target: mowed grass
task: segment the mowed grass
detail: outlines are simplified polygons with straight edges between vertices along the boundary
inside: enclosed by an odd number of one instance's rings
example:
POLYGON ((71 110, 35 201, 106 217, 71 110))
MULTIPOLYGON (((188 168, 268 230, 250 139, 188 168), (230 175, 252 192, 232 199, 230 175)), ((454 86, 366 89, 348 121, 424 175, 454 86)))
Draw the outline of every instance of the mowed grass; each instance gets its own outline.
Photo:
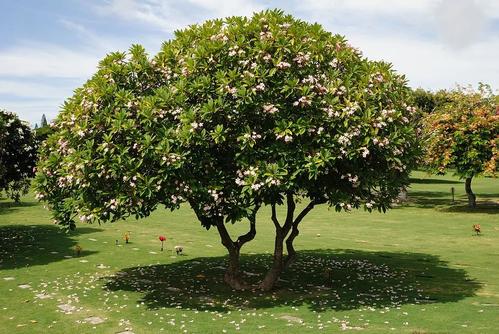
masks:
MULTIPOLYGON (((322 206, 311 212, 302 224, 300 235, 295 242, 300 258, 284 275, 273 293, 249 292, 233 292, 222 283, 226 253, 215 230, 204 231, 187 206, 174 213, 161 209, 148 218, 138 221, 132 219, 114 224, 80 225, 76 231, 66 234, 52 224, 47 210, 29 195, 18 206, 3 198, 0 203, 0 333, 115 333, 128 331, 135 333, 306 333, 351 331, 365 333, 499 333, 499 179, 477 178, 473 185, 478 197, 478 209, 467 210, 463 183, 450 175, 431 178, 422 173, 414 173, 408 201, 385 214, 360 211, 339 214, 322 206), (481 224, 482 236, 474 236, 472 224, 481 224), (177 256, 172 250, 175 245, 184 246, 184 255, 177 256), (160 251, 159 235, 166 235, 165 251, 160 251), (130 231, 130 244, 124 244, 123 234, 130 231), (456 190, 456 203, 451 203, 451 186, 456 190), (83 248, 79 257, 74 250, 76 243, 83 248)), ((256 239, 243 248, 242 264, 249 282, 259 279, 268 265, 273 247, 273 226, 270 220, 270 210, 263 208, 258 217, 256 239)), ((244 233, 248 224, 244 222, 230 227, 232 235, 244 233)))

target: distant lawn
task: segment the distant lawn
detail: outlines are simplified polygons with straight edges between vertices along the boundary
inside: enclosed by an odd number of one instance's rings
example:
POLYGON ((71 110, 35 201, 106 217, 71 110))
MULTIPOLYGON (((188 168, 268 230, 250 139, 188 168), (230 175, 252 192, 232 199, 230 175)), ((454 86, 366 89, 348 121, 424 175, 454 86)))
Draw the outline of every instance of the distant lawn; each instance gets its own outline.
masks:
MULTIPOLYGON (((387 214, 363 212, 337 213, 324 207, 316 208, 306 219, 295 243, 300 256, 298 262, 284 275, 273 293, 234 293, 222 283, 226 253, 216 232, 204 230, 187 207, 174 213, 160 209, 150 217, 140 221, 130 220, 113 224, 79 226, 75 232, 65 234, 52 224, 48 212, 30 194, 19 206, 3 198, 0 202, 0 333, 116 333, 129 331, 135 333, 306 333, 351 331, 365 333, 499 333, 499 179, 477 178, 473 184, 479 205, 475 210, 467 209, 463 183, 452 176, 430 177, 418 172, 413 175, 408 202, 397 206, 387 214), (482 224, 482 236, 474 236, 471 224, 482 224), (172 250, 175 245, 184 245, 184 256, 177 256, 172 250), (165 252, 160 251, 159 234, 167 237, 165 252), (131 242, 125 245, 122 235, 129 230, 131 242), (83 248, 80 257, 76 256, 75 247, 78 243, 83 248), (456 201, 451 204, 451 187, 455 187, 456 201)), ((248 281, 256 281, 266 269, 273 246, 273 225, 270 220, 270 210, 264 208, 258 218, 256 239, 244 247, 242 262, 248 281)), ((246 222, 229 227, 234 234, 245 232, 246 222)))

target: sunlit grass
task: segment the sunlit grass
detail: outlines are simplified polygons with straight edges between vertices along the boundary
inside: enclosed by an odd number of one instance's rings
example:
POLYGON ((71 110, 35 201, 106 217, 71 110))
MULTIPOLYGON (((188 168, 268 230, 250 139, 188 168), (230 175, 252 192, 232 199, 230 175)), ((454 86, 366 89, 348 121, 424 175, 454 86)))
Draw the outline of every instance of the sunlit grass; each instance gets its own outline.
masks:
MULTIPOLYGON (((363 212, 337 213, 324 207, 313 210, 303 223, 296 245, 300 258, 283 276, 276 290, 270 293, 230 291, 222 282, 225 253, 216 231, 203 229, 187 206, 176 212, 158 210, 149 218, 139 221, 130 220, 113 224, 79 226, 75 232, 65 234, 52 224, 48 212, 29 195, 20 206, 5 200, 0 202, 0 333, 116 333, 129 329, 135 333, 217 333, 227 332, 262 333, 308 333, 358 330, 364 333, 498 333, 499 302, 499 180, 482 178, 473 181, 478 200, 478 209, 467 209, 463 183, 449 175, 429 178, 424 173, 415 173, 407 202, 384 214, 363 212), (482 236, 474 236, 472 224, 481 224, 482 236), (176 245, 184 246, 184 255, 178 257, 172 248, 176 245), (160 234, 166 236, 165 251, 161 252, 160 234), (130 231, 130 244, 125 244, 123 234, 130 231), (75 245, 81 245, 81 254, 77 256, 75 245), (451 187, 455 188, 455 202, 451 197, 451 187)), ((273 247, 273 226, 270 220, 270 210, 264 208, 258 217, 256 239, 243 248, 242 264, 248 281, 256 281, 265 270, 273 247)), ((245 232, 246 222, 229 227, 234 235, 245 232)))

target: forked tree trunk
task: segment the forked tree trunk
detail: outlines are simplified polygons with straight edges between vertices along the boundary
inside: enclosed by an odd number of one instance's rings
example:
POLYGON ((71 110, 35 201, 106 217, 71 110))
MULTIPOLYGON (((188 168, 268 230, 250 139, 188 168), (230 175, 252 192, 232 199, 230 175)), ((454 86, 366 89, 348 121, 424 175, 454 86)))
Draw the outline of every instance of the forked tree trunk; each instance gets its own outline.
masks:
POLYGON ((282 227, 279 223, 276 214, 275 205, 272 205, 272 220, 276 229, 276 233, 274 249, 273 262, 271 267, 262 281, 259 285, 259 288, 264 291, 269 291, 273 289, 281 274, 286 269, 296 260, 297 255, 293 245, 294 240, 299 234, 298 226, 303 219, 313 208, 316 204, 323 203, 323 201, 313 200, 306 206, 294 220, 295 205, 293 195, 289 194, 287 196, 287 212, 286 221, 282 227), (287 255, 284 259, 283 253, 284 247, 284 239, 286 244, 287 255), (291 230, 291 232, 288 237, 289 230, 291 230))
POLYGON ((473 192, 471 187, 472 177, 468 177, 465 181, 465 189, 468 199, 468 206, 471 208, 475 208, 476 206, 476 196, 473 192))
POLYGON ((224 280, 233 290, 245 290, 251 288, 243 279, 240 268, 240 251, 243 245, 252 240, 253 240, 256 235, 256 214, 260 207, 260 204, 256 204, 251 216, 249 217, 250 229, 246 234, 239 236, 236 242, 232 240, 224 224, 223 218, 220 218, 216 223, 217 229, 221 238, 221 242, 227 249, 229 254, 227 270, 224 275, 224 280))
MULTIPOLYGON (((250 229, 246 234, 239 236, 236 242, 232 240, 225 226, 223 217, 206 217, 201 213, 194 210, 198 218, 203 224, 203 226, 216 226, 216 227, 221 239, 221 243, 225 246, 229 254, 228 261, 228 265, 224 276, 224 280, 232 289, 239 290, 244 290, 249 288, 248 284, 245 283, 242 277, 240 267, 240 251, 243 245, 252 240, 253 240, 256 235, 256 215, 260 207, 260 203, 258 201, 255 205, 250 217, 248 217, 250 225, 250 229)), ((191 204, 191 208, 196 206, 191 204)))

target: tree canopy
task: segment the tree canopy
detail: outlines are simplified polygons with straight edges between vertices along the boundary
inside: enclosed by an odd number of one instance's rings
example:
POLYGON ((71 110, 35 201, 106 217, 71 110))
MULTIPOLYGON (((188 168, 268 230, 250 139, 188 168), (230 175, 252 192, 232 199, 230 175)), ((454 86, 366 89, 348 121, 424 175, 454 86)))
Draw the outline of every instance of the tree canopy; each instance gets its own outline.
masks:
POLYGON ((33 169, 36 163, 36 152, 37 146, 32 132, 28 124, 22 121, 13 113, 0 109, 0 191, 5 191, 9 197, 18 202, 21 195, 27 193, 30 183, 29 179, 34 176, 33 169))
POLYGON ((358 208, 386 210, 401 188, 408 184, 408 175, 416 154, 416 137, 411 121, 414 110, 409 104, 411 94, 404 77, 392 70, 390 64, 368 60, 342 37, 325 31, 320 25, 303 22, 279 11, 265 11, 250 17, 233 17, 205 22, 176 32, 174 39, 164 43, 159 53, 150 60, 142 46, 134 45, 128 53, 112 53, 101 62, 97 73, 65 103, 55 122, 55 130, 42 147, 42 156, 37 181, 39 196, 48 201, 58 224, 74 227, 76 221, 112 221, 131 215, 144 218, 159 205, 175 210, 181 202, 188 202, 205 228, 216 226, 224 245, 236 258, 241 246, 255 236, 255 213, 261 205, 271 205, 277 235, 275 264, 282 264, 282 242, 289 234, 288 253, 293 252, 292 241, 297 234, 300 221, 316 204, 327 203, 338 211, 358 208), (237 222, 245 218, 250 221, 250 231, 233 242, 224 226, 224 222, 237 222), (298 216, 294 216, 295 203, 300 198, 308 198, 311 202, 298 216), (280 225, 275 207, 287 203, 289 213, 280 225))
POLYGON ((495 175, 497 171, 497 162, 499 155, 499 115, 496 99, 489 86, 481 84, 478 89, 459 87, 447 93, 448 102, 444 103, 431 114, 427 115, 424 120, 426 163, 430 170, 439 173, 444 173, 447 169, 452 168, 458 176, 466 180, 466 191, 469 197, 470 206, 475 206, 475 196, 471 189, 471 179, 475 176, 483 174, 490 175, 495 175))

